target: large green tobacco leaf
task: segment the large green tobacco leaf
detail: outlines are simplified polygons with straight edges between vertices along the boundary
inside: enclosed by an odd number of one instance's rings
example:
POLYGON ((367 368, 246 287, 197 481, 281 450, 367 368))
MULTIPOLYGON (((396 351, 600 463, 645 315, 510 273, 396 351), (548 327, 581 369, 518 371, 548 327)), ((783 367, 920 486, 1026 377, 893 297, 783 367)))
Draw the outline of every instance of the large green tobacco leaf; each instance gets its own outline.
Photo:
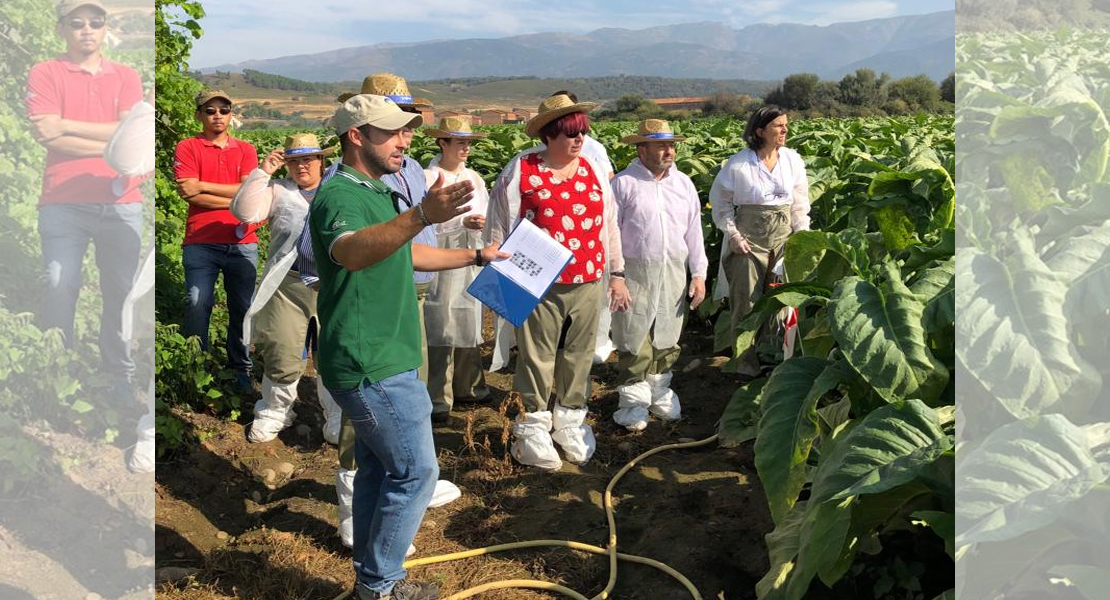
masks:
POLYGON ((936 411, 917 399, 912 399, 901 403, 884 406, 855 421, 825 446, 811 489, 811 504, 841 499, 852 496, 879 493, 913 481, 932 463, 953 445, 943 431, 936 411))
POLYGON ((837 343, 849 362, 886 401, 893 402, 912 397, 932 401, 939 397, 948 380, 948 370, 928 350, 921 322, 925 305, 901 281, 897 268, 888 262, 882 267, 886 278, 879 286, 857 277, 849 277, 838 284, 829 303, 830 320, 837 343))
POLYGON ((819 231, 800 231, 790 236, 785 248, 784 257, 785 270, 791 282, 807 280, 817 284, 830 287, 845 274, 845 267, 857 275, 864 276, 870 271, 869 242, 864 233, 856 229, 847 229, 834 233, 819 231))
POLYGON ((967 374, 975 379, 1015 417, 1022 418, 1046 412, 1067 395, 1074 404, 1093 398, 1102 385, 1097 371, 1083 361, 1070 340, 1065 307, 1066 287, 1057 274, 1036 255, 1030 235, 1014 234, 1008 252, 999 258, 971 249, 961 249, 956 260, 956 309, 960 317, 956 322, 958 360, 964 365, 967 374))
POLYGON ((813 442, 818 433, 817 402, 826 393, 836 388, 843 379, 850 376, 850 370, 844 365, 831 363, 819 358, 801 357, 788 360, 774 370, 760 397, 762 413, 754 449, 756 466, 767 497, 772 516, 777 523, 783 519, 795 502, 805 483, 806 462, 813 442))
POLYGON ((1045 255, 1045 264, 1057 274, 1067 289, 1067 313, 1073 314, 1097 315, 1110 305, 1110 220, 1099 223, 1078 227, 1068 232, 1066 236, 1056 242, 1045 255))
POLYGON ((842 576, 850 564, 860 537, 894 516, 903 505, 922 494, 924 488, 914 480, 951 446, 951 441, 941 430, 936 411, 916 399, 897 404, 886 405, 847 425, 824 447, 812 487, 800 533, 800 550, 796 565, 788 576, 787 599, 798 600, 804 596, 813 577, 820 575, 822 581, 831 586, 842 576), (864 505, 863 498, 875 498, 875 502, 864 505))
POLYGON ((781 522, 765 537, 770 565, 768 572, 755 586, 758 600, 766 600, 785 597, 785 586, 794 567, 799 548, 801 526, 806 513, 807 503, 803 501, 796 504, 781 522))
POLYGON ((835 567, 844 565, 846 540, 852 524, 852 505, 856 498, 852 497, 842 500, 819 503, 809 502, 799 535, 799 552, 795 567, 789 576, 786 598, 790 600, 800 600, 805 596, 813 577, 835 567))
POLYGON ((721 418, 718 430, 720 445, 727 447, 734 447, 755 438, 757 434, 760 415, 759 396, 768 379, 760 378, 751 381, 737 389, 734 393, 721 418))
POLYGON ((947 261, 938 266, 927 269, 908 287, 925 305, 922 319, 922 323, 926 333, 932 334, 955 325, 955 264, 954 257, 950 257, 947 261))
POLYGON ((1052 414, 1011 423, 994 431, 978 446, 965 453, 957 466, 956 477, 960 484, 956 490, 958 535, 956 545, 1008 540, 1050 524, 1067 513, 1070 507, 1108 478, 1110 470, 1093 458, 1085 432, 1061 415, 1052 414))

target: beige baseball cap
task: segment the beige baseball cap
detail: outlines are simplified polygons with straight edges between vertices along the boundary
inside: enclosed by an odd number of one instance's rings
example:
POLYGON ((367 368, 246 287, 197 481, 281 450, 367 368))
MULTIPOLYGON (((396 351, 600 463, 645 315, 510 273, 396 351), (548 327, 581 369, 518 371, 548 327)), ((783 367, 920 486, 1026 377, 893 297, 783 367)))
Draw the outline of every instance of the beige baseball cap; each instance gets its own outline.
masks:
POLYGON ((198 108, 203 106, 208 102, 214 99, 220 98, 226 100, 228 103, 233 105, 234 103, 230 96, 226 93, 220 90, 205 90, 198 93, 195 99, 195 104, 198 108))
POLYGON ((359 94, 347 99, 337 110, 332 120, 338 135, 342 135, 351 129, 368 124, 383 130, 392 131, 408 126, 414 128, 423 124, 422 115, 404 112, 397 103, 384 96, 365 94, 359 94))
POLYGON ((98 0, 63 0, 57 3, 56 8, 57 14, 59 18, 63 18, 79 8, 83 6, 91 6, 97 8, 103 13, 107 14, 107 10, 103 4, 98 0))

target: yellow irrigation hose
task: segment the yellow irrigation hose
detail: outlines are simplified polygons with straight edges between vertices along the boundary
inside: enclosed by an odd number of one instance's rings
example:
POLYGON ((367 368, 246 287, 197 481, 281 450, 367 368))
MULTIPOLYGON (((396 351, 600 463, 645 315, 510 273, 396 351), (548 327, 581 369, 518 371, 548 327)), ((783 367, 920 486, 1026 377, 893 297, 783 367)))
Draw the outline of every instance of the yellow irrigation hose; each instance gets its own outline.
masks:
MULTIPOLYGON (((562 540, 535 540, 502 544, 444 555, 413 559, 404 563, 405 568, 453 561, 507 550, 538 547, 563 547, 610 556, 610 576, 605 589, 590 599, 571 589, 549 582, 534 580, 509 580, 487 583, 456 593, 442 600, 463 600, 494 589, 538 589, 560 593, 576 600, 607 600, 617 581, 617 559, 651 566, 666 573, 683 585, 694 600, 703 600, 698 591, 688 579, 666 564, 648 558, 616 552, 617 543, 616 526, 612 504, 612 492, 619 480, 641 461, 662 451, 699 447, 716 441, 718 436, 714 435, 703 440, 661 446, 643 453, 626 464, 609 482, 604 495, 604 505, 609 527, 609 541, 607 549, 579 542, 562 540)), ((345 592, 334 600, 344 600, 352 596, 352 592, 345 592)))

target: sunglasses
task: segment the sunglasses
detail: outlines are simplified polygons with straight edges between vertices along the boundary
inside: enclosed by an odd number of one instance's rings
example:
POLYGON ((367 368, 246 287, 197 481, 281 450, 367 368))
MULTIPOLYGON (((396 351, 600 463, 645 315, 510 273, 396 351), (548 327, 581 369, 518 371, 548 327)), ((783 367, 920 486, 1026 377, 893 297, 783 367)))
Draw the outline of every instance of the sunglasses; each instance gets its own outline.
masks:
POLYGON ((568 139, 575 138, 581 135, 585 136, 589 133, 589 129, 578 130, 580 131, 568 132, 563 133, 568 139))
POLYGON ((78 18, 73 18, 66 22, 67 26, 72 30, 76 31, 84 29, 86 25, 94 30, 98 30, 104 28, 106 24, 105 19, 89 19, 89 20, 78 18))
POLYGON ((203 112, 207 115, 211 116, 216 114, 217 112, 222 115, 229 115, 233 110, 229 107, 221 107, 217 108, 212 106, 203 108, 203 112))

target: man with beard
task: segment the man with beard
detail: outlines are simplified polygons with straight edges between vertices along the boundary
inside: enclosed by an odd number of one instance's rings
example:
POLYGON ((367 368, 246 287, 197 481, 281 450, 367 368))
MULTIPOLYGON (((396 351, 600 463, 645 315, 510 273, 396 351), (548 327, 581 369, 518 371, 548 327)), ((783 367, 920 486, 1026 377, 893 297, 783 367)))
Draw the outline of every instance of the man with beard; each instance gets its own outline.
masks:
POLYGON ((614 178, 612 186, 618 209, 618 221, 625 261, 624 277, 634 303, 631 310, 613 314, 613 332, 618 351, 618 379, 619 407, 613 418, 619 424, 633 431, 644 430, 650 413, 665 421, 679 419, 681 412, 678 396, 670 388, 673 367, 681 351, 678 345, 688 300, 693 310, 704 300, 707 264, 701 225, 701 203, 692 180, 675 167, 675 144, 686 139, 675 135, 666 120, 649 119, 640 123, 637 134, 622 139, 623 143, 636 145, 638 158, 614 178), (687 265, 693 277, 687 287, 687 265))
POLYGON ((404 558, 431 498, 439 471, 432 437, 430 396, 415 372, 421 363, 420 322, 412 270, 436 271, 486 263, 507 256, 491 244, 480 250, 435 248, 410 242, 425 227, 449 220, 466 212, 474 190, 470 180, 447 186, 438 181, 414 208, 381 180, 400 170, 415 127, 422 123, 422 116, 405 112, 387 97, 364 94, 347 99, 332 118, 344 154, 335 176, 323 184, 310 210, 309 224, 320 283, 317 309, 321 320, 319 371, 324 383, 354 427, 357 470, 354 483, 353 521, 354 529, 353 562, 357 578, 355 597, 361 600, 388 598, 395 600, 437 599, 436 585, 405 580, 404 558))

